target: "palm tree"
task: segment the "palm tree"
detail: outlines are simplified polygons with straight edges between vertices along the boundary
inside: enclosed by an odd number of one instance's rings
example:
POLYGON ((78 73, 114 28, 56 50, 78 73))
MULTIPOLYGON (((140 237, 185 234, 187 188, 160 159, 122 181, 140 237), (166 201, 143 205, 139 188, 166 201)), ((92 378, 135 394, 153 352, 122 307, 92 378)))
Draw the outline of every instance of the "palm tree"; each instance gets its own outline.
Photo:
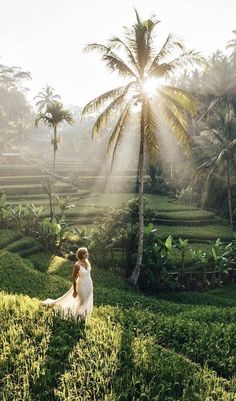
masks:
POLYGON ((206 70, 203 74, 202 81, 203 81, 202 88, 203 94, 202 99, 204 106, 201 114, 203 117, 207 117, 214 113, 216 109, 221 108, 226 110, 233 107, 236 114, 236 91, 235 74, 233 65, 226 56, 221 53, 222 52, 217 51, 210 59, 206 70))
POLYGON ((122 86, 111 90, 99 96, 87 104, 82 111, 82 117, 87 114, 92 113, 104 107, 92 128, 92 136, 96 137, 100 132, 101 128, 108 123, 110 117, 120 110, 119 116, 110 136, 107 153, 112 155, 112 164, 128 123, 133 116, 139 123, 138 185, 139 191, 139 238, 137 262, 129 281, 133 284, 137 284, 141 267, 143 254, 144 216, 143 182, 144 166, 144 150, 146 149, 150 162, 155 162, 159 151, 158 135, 160 131, 160 126, 155 112, 159 111, 168 123, 173 133, 188 153, 190 149, 187 131, 187 115, 194 115, 196 111, 196 105, 191 96, 186 92, 168 85, 156 85, 159 78, 166 78, 178 68, 202 59, 197 52, 183 50, 183 45, 170 34, 158 53, 153 46, 154 30, 159 22, 153 18, 142 22, 136 10, 136 22, 129 31, 126 27, 124 40, 114 36, 106 45, 94 43, 87 45, 86 50, 91 51, 96 50, 100 52, 103 60, 111 71, 115 71, 124 78, 128 78, 129 82, 122 86), (179 56, 166 63, 164 58, 170 55, 176 50, 180 52, 179 56), (151 92, 147 89, 152 85, 151 92), (119 50, 122 52, 120 57, 119 50))
POLYGON ((53 87, 46 84, 46 86, 39 92, 37 96, 34 97, 34 100, 39 99, 36 103, 37 108, 38 106, 38 111, 42 111, 42 110, 47 108, 47 107, 51 102, 60 100, 61 98, 59 94, 55 94, 54 91, 55 91, 53 87))
POLYGON ((231 57, 232 60, 235 61, 236 61, 236 30, 233 30, 232 32, 235 36, 234 38, 227 42, 229 43, 227 45, 226 48, 232 50, 231 57))
POLYGON ((228 199, 228 206, 230 222, 233 229, 232 195, 231 194, 231 171, 235 172, 236 168, 235 156, 236 154, 236 118, 232 109, 228 109, 227 111, 221 109, 217 114, 218 118, 215 117, 213 121, 213 127, 208 126, 206 130, 201 133, 195 140, 201 150, 201 159, 203 163, 200 160, 200 166, 196 169, 197 173, 204 171, 208 172, 206 183, 207 185, 210 178, 215 171, 220 171, 221 175, 226 176, 228 199))
POLYGON ((64 109, 62 104, 56 101, 53 101, 48 104, 46 109, 45 112, 39 112, 36 116, 35 122, 35 126, 38 127, 39 122, 41 121, 48 127, 53 129, 54 133, 54 135, 52 141, 53 148, 54 154, 53 164, 53 168, 55 171, 56 153, 56 152, 58 148, 58 144, 59 140, 57 136, 57 132, 58 126, 59 126, 66 122, 67 123, 71 125, 75 122, 74 121, 72 114, 69 110, 65 109, 64 109))

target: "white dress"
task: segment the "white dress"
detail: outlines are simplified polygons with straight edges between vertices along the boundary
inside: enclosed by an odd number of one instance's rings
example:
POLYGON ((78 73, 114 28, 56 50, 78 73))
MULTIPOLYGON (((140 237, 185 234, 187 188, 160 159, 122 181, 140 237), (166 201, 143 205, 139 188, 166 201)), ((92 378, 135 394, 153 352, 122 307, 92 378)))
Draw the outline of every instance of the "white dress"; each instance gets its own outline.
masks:
POLYGON ((92 268, 89 265, 86 270, 86 268, 82 266, 77 262, 77 264, 80 267, 76 281, 76 285, 77 295, 74 299, 73 295, 74 289, 72 285, 68 292, 62 296, 54 300, 49 298, 43 301, 42 300, 42 305, 54 306, 58 310, 66 317, 71 317, 75 319, 81 318, 85 319, 91 314, 93 307, 93 285, 90 273, 92 268))

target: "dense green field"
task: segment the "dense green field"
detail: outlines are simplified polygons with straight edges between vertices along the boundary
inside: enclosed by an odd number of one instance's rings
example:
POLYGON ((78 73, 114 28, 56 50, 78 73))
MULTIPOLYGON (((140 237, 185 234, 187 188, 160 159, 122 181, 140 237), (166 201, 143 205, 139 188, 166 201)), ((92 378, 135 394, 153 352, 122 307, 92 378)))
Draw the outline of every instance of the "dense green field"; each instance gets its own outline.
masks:
MULTIPOLYGON (((1 329, 0 346, 0 401, 202 401, 236 401, 236 288, 235 284, 204 292, 163 292, 155 297, 144 296, 111 271, 93 267, 92 274, 94 285, 94 311, 87 325, 63 319, 51 310, 44 309, 40 304, 40 300, 50 297, 55 298, 66 292, 71 285, 72 263, 60 257, 53 257, 44 251, 40 243, 33 238, 13 231, 1 230, 0 235, 0 325, 1 329)), ((163 239, 170 235, 189 239, 192 248, 210 253, 212 245, 208 241, 220 238, 226 241, 232 240, 234 233, 226 222, 216 217, 213 213, 181 205, 165 196, 146 195, 150 206, 157 211, 156 229, 159 237, 163 239)), ((67 212, 67 221, 78 226, 86 225, 89 232, 95 227, 94 223, 109 207, 118 208, 137 195, 130 193, 88 193, 86 189, 77 192, 67 184, 58 183, 56 190, 62 194, 70 194, 74 207, 67 212)), ((39 181, 45 177, 45 171, 25 166, 14 167, 3 171, 2 189, 6 189, 12 204, 26 204, 31 202, 44 205, 44 216, 49 214, 47 196, 43 192, 39 181)), ((59 163, 57 173, 64 174, 77 169, 73 162, 66 171, 64 165, 59 163)), ((174 249, 170 255, 174 263, 180 263, 180 257, 174 249)), ((192 265, 192 255, 188 251, 185 265, 192 265)), ((91 181, 94 177, 85 177, 85 171, 82 179, 91 181)))
POLYGON ((7 251, 2 240, 2 250, 0 254, 0 317, 1 333, 0 348, 1 362, 0 369, 1 391, 0 400, 5 401, 45 401, 83 401, 87 400, 114 401, 236 401, 236 350, 235 346, 236 326, 236 286, 233 285, 203 293, 162 293, 156 298, 142 295, 113 273, 107 270, 92 268, 92 275, 94 286, 94 311, 87 325, 68 320, 63 320, 51 310, 45 310, 40 304, 40 300, 49 297, 57 297, 67 291, 71 284, 72 263, 59 257, 53 257, 43 252, 22 259, 18 254, 7 251))

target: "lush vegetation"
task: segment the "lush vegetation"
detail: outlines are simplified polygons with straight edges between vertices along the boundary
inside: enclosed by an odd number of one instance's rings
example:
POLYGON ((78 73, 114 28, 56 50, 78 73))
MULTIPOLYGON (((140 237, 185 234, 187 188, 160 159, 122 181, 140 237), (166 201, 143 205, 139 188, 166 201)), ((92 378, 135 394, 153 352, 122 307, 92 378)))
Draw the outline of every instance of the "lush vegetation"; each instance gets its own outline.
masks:
POLYGON ((72 284, 68 280, 71 274, 72 264, 60 257, 51 258, 45 254, 42 262, 43 254, 38 253, 38 258, 21 259, 18 255, 2 250, 0 257, 0 274, 1 290, 5 291, 0 293, 1 347, 1 382, 2 400, 85 400, 101 400, 122 401, 133 400, 186 400, 204 401, 208 399, 214 401, 234 401, 236 386, 234 375, 236 367, 235 345, 236 290, 235 286, 209 291, 203 294, 194 293, 190 296, 186 293, 177 294, 163 293, 157 298, 146 297, 128 286, 124 281, 109 271, 93 267, 92 271, 95 295, 95 308, 90 320, 86 325, 64 320, 50 310, 46 310, 39 304, 39 300, 49 296, 56 297, 65 291, 72 284))

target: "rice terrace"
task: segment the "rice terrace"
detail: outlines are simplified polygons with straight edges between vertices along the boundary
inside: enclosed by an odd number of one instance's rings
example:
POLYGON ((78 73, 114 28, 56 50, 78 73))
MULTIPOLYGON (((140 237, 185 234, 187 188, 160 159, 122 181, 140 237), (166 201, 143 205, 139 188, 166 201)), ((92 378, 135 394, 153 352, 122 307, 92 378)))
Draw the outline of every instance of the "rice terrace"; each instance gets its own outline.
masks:
POLYGON ((204 3, 166 1, 158 4, 152 0, 83 2, 59 0, 35 2, 14 0, 2 6, 0 30, 1 57, 0 72, 0 401, 236 401, 236 51, 235 2, 229 0, 204 3))

